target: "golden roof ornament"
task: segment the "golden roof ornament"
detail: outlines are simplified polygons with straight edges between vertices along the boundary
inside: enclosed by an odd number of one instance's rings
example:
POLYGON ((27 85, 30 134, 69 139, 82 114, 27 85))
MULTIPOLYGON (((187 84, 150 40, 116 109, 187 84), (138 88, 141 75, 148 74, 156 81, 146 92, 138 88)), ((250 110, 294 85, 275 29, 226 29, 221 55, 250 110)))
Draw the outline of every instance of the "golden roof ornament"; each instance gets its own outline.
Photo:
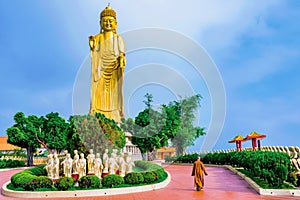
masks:
POLYGON ((106 8, 102 11, 100 15, 100 20, 102 17, 109 16, 114 17, 116 20, 116 13, 112 8, 109 3, 106 8))

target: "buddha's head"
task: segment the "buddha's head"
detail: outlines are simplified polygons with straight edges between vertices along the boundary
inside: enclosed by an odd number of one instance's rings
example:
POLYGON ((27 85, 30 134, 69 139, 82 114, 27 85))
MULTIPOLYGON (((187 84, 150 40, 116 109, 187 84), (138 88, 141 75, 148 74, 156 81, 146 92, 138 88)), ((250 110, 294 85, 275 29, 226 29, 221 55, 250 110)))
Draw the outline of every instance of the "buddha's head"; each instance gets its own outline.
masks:
POLYGON ((112 31, 116 31, 117 25, 116 17, 116 13, 109 5, 101 12, 100 16, 100 20, 101 32, 104 31, 104 32, 107 31, 107 32, 112 31))

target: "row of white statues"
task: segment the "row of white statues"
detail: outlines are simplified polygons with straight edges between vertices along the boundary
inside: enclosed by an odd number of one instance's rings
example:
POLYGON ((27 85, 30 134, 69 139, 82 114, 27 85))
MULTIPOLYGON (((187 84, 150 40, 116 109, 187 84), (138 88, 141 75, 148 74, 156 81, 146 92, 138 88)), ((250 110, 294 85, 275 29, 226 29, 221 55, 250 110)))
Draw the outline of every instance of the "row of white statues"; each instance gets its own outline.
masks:
POLYGON ((64 176, 70 177, 73 175, 78 175, 79 178, 86 175, 86 173, 92 175, 96 175, 101 179, 103 175, 114 174, 118 171, 119 175, 123 177, 128 173, 133 171, 134 162, 132 158, 131 153, 127 153, 125 156, 121 151, 120 155, 117 155, 117 149, 114 149, 109 158, 108 153, 108 149, 106 149, 101 160, 100 153, 94 154, 91 148, 86 160, 82 152, 79 157, 77 150, 74 150, 74 158, 72 159, 69 153, 65 152, 65 159, 60 163, 59 159, 57 154, 52 154, 48 155, 48 159, 47 163, 45 167, 47 171, 48 177, 52 179, 59 179, 59 172, 60 166, 63 166, 63 170, 64 176))

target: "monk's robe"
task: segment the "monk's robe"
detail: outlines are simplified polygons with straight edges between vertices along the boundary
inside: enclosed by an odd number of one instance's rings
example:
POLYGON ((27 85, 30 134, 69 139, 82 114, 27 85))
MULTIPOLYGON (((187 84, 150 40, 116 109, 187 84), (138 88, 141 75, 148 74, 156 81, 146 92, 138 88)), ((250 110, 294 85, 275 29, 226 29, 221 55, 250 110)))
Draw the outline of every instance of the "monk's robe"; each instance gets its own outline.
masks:
POLYGON ((207 175, 209 174, 207 173, 203 163, 199 160, 198 160, 194 162, 192 173, 192 176, 194 176, 194 183, 195 187, 200 188, 200 189, 204 187, 204 174, 207 175))

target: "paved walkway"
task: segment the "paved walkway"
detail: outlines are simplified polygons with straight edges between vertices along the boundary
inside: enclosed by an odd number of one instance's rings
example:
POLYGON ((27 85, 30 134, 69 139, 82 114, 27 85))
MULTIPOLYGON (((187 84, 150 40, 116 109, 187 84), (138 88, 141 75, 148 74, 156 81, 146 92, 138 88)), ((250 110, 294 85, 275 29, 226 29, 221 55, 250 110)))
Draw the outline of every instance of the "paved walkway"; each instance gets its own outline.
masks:
MULTIPOLYGON (((164 167, 172 175, 172 179, 169 185, 165 188, 153 191, 132 194, 98 197, 86 197, 81 199, 92 200, 117 200, 121 199, 132 200, 166 200, 170 199, 175 200, 191 199, 214 200, 253 200, 257 199, 261 200, 298 199, 300 200, 300 197, 285 197, 263 196, 258 194, 241 178, 225 168, 213 167, 206 167, 209 175, 205 177, 205 188, 201 191, 196 192, 193 183, 193 178, 191 175, 191 166, 183 165, 169 165, 164 167)), ((11 170, 9 171, 0 171, 0 184, 1 186, 10 179, 13 174, 21 170, 11 170)), ((2 196, 0 193, 0 200, 12 200, 13 198, 2 196)), ((78 199, 80 198, 63 198, 67 200, 78 199)))

